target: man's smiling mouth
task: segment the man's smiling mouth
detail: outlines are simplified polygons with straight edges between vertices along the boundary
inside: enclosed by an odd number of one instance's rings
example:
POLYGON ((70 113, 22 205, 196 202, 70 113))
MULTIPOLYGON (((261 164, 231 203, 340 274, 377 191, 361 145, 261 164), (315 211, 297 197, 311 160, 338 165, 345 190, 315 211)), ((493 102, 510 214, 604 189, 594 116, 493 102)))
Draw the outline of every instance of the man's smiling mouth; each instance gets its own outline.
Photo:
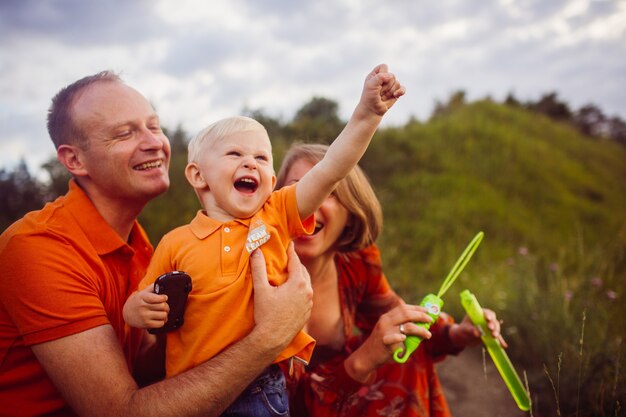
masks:
POLYGON ((139 171, 144 170, 161 167, 163 163, 163 161, 161 160, 158 160, 154 161, 147 162, 134 166, 133 169, 139 171))

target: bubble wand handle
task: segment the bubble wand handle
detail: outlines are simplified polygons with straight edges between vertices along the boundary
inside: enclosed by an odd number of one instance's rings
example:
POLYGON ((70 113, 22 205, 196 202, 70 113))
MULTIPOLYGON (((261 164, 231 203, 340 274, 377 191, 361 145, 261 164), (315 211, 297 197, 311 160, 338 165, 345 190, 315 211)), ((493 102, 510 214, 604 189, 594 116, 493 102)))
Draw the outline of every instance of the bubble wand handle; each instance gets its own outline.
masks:
MULTIPOLYGON (((483 239, 484 234, 481 230, 472 240, 465 249, 445 279, 439 290, 438 294, 427 294, 420 303, 420 306, 425 307, 429 316, 433 322, 421 323, 414 323, 428 330, 433 323, 437 320, 443 306, 443 301, 441 298, 458 277, 465 267, 483 239)), ((408 335, 404 342, 404 348, 397 348, 393 355, 393 359, 398 363, 405 363, 413 352, 418 348, 423 338, 412 335, 408 335)))
MULTIPOLYGON (((421 301, 420 306, 425 307, 429 316, 432 320, 432 322, 425 322, 415 323, 415 324, 428 330, 437 319, 441 311, 443 304, 443 300, 435 294, 427 294, 421 301)), ((413 352, 418 348, 422 340, 421 337, 408 334, 404 342, 404 348, 399 348, 394 352, 393 359, 398 363, 405 363, 413 352)))
POLYGON ((481 334, 481 338, 500 374, 518 406, 522 410, 527 412, 530 408, 530 398, 508 356, 500 344, 498 340, 491 336, 491 332, 488 328, 484 313, 475 296, 469 290, 463 290, 460 295, 462 304, 472 322, 480 329, 481 334))

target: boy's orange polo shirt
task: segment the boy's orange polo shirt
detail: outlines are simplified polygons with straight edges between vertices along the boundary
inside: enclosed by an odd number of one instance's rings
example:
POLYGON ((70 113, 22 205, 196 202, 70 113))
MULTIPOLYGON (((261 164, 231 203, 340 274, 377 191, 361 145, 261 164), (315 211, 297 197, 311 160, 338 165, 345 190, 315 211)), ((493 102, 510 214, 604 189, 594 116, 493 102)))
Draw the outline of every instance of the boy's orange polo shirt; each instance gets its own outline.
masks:
MULTIPOLYGON (((204 362, 247 335, 254 327, 253 304, 253 286, 249 268, 249 251, 260 245, 266 260, 269 281, 274 285, 281 285, 287 278, 287 247, 292 238, 299 235, 312 233, 315 225, 314 215, 302 222, 298 213, 294 185, 274 192, 260 211, 251 218, 221 223, 206 216, 203 212, 199 212, 190 224, 178 228, 165 235, 156 250, 145 278, 139 288, 150 286, 159 275, 174 270, 182 270, 192 277, 192 288, 185 313, 185 323, 181 328, 167 335, 166 367, 168 378, 204 362)), ((315 342, 310 336, 301 331, 274 362, 295 357, 305 362, 309 361, 315 342)))

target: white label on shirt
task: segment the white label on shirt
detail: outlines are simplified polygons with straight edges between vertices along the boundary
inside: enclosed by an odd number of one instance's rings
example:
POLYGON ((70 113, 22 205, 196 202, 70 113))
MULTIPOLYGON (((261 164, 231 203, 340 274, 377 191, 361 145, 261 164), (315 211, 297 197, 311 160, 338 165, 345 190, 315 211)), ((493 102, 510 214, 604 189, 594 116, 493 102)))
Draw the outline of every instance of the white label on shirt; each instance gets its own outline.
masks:
POLYGON ((270 239, 270 234, 267 232, 266 227, 260 220, 249 231, 246 243, 246 250, 250 253, 265 243, 270 239))

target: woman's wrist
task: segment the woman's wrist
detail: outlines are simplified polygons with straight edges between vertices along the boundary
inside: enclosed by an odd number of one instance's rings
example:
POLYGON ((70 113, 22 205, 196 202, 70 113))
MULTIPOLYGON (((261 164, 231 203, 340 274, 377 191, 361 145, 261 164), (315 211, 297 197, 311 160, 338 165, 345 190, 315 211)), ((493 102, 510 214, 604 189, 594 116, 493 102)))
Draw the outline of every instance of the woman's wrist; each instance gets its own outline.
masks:
POLYGON ((467 337, 461 325, 457 323, 449 325, 448 332, 448 337, 453 347, 457 349, 461 350, 466 348, 468 344, 467 337))
POLYGON ((363 360, 360 349, 354 352, 344 361, 344 368, 348 376, 349 376, 356 381, 362 384, 367 384, 372 382, 375 377, 375 368, 371 366, 367 360, 363 360))

